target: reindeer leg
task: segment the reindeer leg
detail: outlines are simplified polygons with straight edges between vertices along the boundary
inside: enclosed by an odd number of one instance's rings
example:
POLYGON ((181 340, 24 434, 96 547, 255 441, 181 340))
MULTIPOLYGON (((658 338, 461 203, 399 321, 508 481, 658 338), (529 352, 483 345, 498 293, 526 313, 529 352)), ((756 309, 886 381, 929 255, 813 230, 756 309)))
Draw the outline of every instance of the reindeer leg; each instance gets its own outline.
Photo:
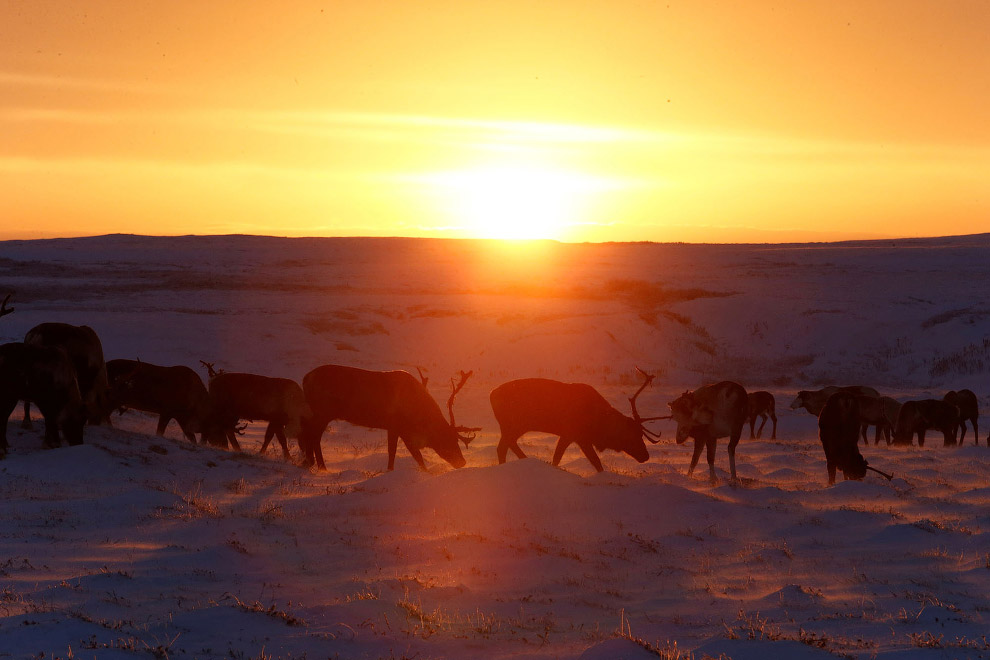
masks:
POLYGON ((273 437, 275 433, 274 426, 271 422, 267 426, 264 438, 263 443, 258 451, 259 456, 265 452, 273 437))
POLYGON ((397 450, 398 438, 398 433, 388 429, 387 434, 388 464, 387 469, 389 471, 394 470, 394 463, 397 450))
POLYGON ((240 452, 241 449, 236 439, 236 433, 231 429, 227 429, 226 433, 228 441, 235 451, 240 452))
POLYGON ((967 431, 966 421, 963 419, 961 419, 958 426, 961 431, 959 438, 959 443, 962 445, 967 431))
POLYGON ((326 422, 321 424, 314 424, 313 435, 307 440, 304 453, 305 457, 304 464, 311 465, 315 462, 316 465, 319 470, 326 470, 321 444, 323 435, 330 422, 326 422))
POLYGON ((827 460, 828 484, 833 485, 835 484, 836 466, 831 460, 827 460))
POLYGON ((917 431, 918 439, 919 446, 923 448, 925 439, 926 429, 923 428, 917 431))
POLYGON ((758 436, 754 433, 754 429, 755 425, 756 415, 751 415, 748 420, 750 428, 751 434, 749 438, 754 439, 758 436))
POLYGON ((284 428, 281 424, 275 427, 275 434, 280 444, 283 451, 283 459, 287 461, 291 461, 291 455, 288 446, 287 439, 284 432, 284 428))
POLYGON ((30 416, 30 401, 25 398, 23 406, 23 418, 21 426, 24 429, 32 429, 33 427, 32 422, 30 416))
POLYGON ((775 414, 772 411, 770 415, 773 423, 772 428, 772 434, 771 439, 776 439, 777 423, 777 419, 775 414))
POLYGON ((518 446, 517 442, 521 434, 517 434, 507 433, 503 431, 500 438, 497 448, 497 455, 499 464, 505 463, 508 450, 512 449, 513 453, 519 458, 526 458, 526 456, 518 446))
POLYGON ((12 400, 5 400, 0 403, 0 420, 3 420, 0 424, 0 459, 6 456, 8 447, 7 436, 7 421, 17 406, 17 399, 12 400))
POLYGON ((179 422, 180 429, 186 439, 191 443, 196 445, 196 438, 194 433, 190 430, 185 422, 179 422))
POLYGON ((61 446, 61 440, 59 434, 59 427, 57 421, 58 417, 57 412, 52 410, 47 405, 44 409, 39 405, 39 410, 43 417, 45 426, 44 435, 44 448, 57 448, 61 446))
POLYGON ((167 416, 165 413, 161 413, 159 417, 156 429, 156 435, 160 436, 164 436, 165 430, 168 424, 171 420, 171 417, 167 416))
MULTIPOLYGON (((730 436, 728 447, 728 451, 730 466, 730 475, 732 480, 737 480, 736 470, 735 453, 739 438, 738 436, 730 436)), ((714 446, 718 439, 712 439, 712 453, 714 456, 714 446)), ((713 459, 709 462, 713 464, 713 459)))
POLYGON ((587 458, 595 468, 597 472, 603 472, 604 470, 599 457, 592 444, 588 443, 589 444, 580 444, 579 447, 587 458))
POLYGON ((701 453, 704 448, 704 441, 696 437, 695 442, 694 449, 687 475, 691 476, 699 460, 701 453))
POLYGON ((426 471, 427 469, 426 465, 421 452, 418 448, 413 446, 404 438, 402 438, 404 444, 409 452, 422 470, 426 471))
MULTIPOLYGON (((553 466, 558 466, 566 450, 572 442, 572 440, 564 436, 560 436, 556 445, 552 460, 553 466)), ((594 461, 592 461, 593 465, 594 461)))
POLYGON ((974 431, 974 436, 975 446, 976 444, 978 447, 979 441, 978 422, 978 418, 974 416, 972 419, 972 423, 974 431))
MULTIPOLYGON (((717 438, 710 438, 705 442, 706 452, 706 456, 710 471, 710 479, 712 483, 717 483, 717 478, 714 467, 717 442, 717 438)), ((734 457, 734 450, 730 454, 731 478, 735 480, 734 457)))
MULTIPOLYGON (((762 431, 763 431, 768 419, 768 416, 764 414, 765 415, 761 415, 761 423, 758 429, 756 434, 757 438, 762 438, 762 431)), ((752 433, 752 426, 751 431, 752 433)))

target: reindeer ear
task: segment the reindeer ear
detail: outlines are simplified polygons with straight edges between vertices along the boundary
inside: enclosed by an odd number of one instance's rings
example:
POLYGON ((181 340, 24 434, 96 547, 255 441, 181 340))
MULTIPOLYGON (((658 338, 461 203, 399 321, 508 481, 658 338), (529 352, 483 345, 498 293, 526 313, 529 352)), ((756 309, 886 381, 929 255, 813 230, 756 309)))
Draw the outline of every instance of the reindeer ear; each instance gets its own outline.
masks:
POLYGON ((714 416, 714 411, 707 407, 703 406, 697 406, 692 413, 692 421, 697 424, 706 425, 712 423, 714 416))

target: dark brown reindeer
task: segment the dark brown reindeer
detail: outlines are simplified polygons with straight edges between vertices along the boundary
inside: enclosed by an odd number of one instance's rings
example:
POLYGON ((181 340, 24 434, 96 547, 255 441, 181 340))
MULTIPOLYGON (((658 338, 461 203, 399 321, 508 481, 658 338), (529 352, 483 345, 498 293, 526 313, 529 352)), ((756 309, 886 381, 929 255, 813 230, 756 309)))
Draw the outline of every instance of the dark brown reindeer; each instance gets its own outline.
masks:
MULTIPOLYGON (((64 323, 41 323, 27 332, 23 343, 38 346, 58 346, 64 349, 75 368, 79 390, 82 395, 88 422, 92 424, 99 424, 109 420, 109 415, 112 409, 109 402, 109 386, 101 341, 95 331, 87 326, 76 326, 64 323)), ((22 424, 23 428, 31 428, 30 411, 30 400, 24 400, 24 418, 22 424)))
POLYGON ((848 391, 839 390, 830 395, 821 410, 818 421, 820 438, 826 458, 829 485, 835 484, 836 469, 842 470, 845 479, 861 480, 865 477, 867 470, 872 470, 891 480, 891 476, 869 466, 857 447, 861 429, 861 417, 860 404, 871 397, 863 397, 848 391))
POLYGON ((191 442, 196 443, 195 433, 204 433, 209 411, 209 394, 202 380, 194 370, 185 366, 161 366, 137 360, 115 359, 107 362, 106 367, 111 390, 110 401, 114 410, 128 408, 158 414, 159 418, 156 430, 157 435, 162 436, 169 422, 173 419, 177 421, 185 437, 191 442))
POLYGON ((757 391, 748 394, 748 421, 751 432, 751 439, 760 438, 764 427, 768 418, 772 420, 772 432, 771 439, 776 439, 777 421, 775 413, 775 398, 769 391, 757 391), (757 417, 761 417, 761 423, 758 431, 754 432, 755 422, 757 417))
POLYGON ((527 432, 538 431, 559 436, 552 460, 553 465, 558 466, 566 448, 575 443, 598 472, 604 471, 597 451, 609 450, 626 453, 642 464, 650 458, 643 438, 655 444, 660 435, 647 429, 643 423, 659 418, 641 418, 636 407, 636 399, 655 377, 639 370, 646 380, 629 400, 633 417, 625 415, 608 403, 604 397, 590 385, 579 383, 567 383, 541 378, 529 378, 510 381, 495 388, 490 394, 491 406, 500 427, 501 436, 497 448, 498 462, 504 464, 509 448, 519 458, 527 457, 518 444, 519 438, 527 432))
POLYGON ((748 397, 746 390, 739 384, 729 380, 704 386, 692 392, 686 392, 674 401, 668 404, 678 425, 675 442, 682 445, 690 436, 695 439, 694 450, 688 472, 689 477, 693 473, 703 449, 707 449, 707 459, 710 470, 710 478, 713 483, 717 481, 714 467, 717 438, 729 436, 728 449, 731 479, 736 480, 735 450, 749 413, 748 397))
POLYGON ((315 418, 306 445, 307 460, 316 464, 319 469, 326 469, 321 447, 322 435, 331 421, 340 420, 359 426, 387 430, 388 470, 393 470, 398 443, 400 438, 419 466, 426 469, 421 450, 425 448, 433 449, 439 456, 456 468, 463 467, 466 463, 458 443, 468 444, 474 437, 472 433, 481 429, 456 426, 452 403, 473 372, 461 372, 458 384, 451 379, 451 394, 447 402, 450 421, 446 420, 438 405, 421 381, 405 371, 372 371, 340 365, 324 365, 311 370, 303 379, 303 391, 315 418))
POLYGON ((83 431, 86 415, 77 380, 76 371, 69 356, 61 346, 39 346, 14 342, 0 345, 0 430, 0 459, 6 455, 8 447, 6 435, 8 419, 16 407, 18 400, 33 400, 44 417, 45 425, 45 447, 60 447, 60 431, 70 445, 77 445, 83 443, 83 431))
MULTIPOLYGON (((963 389, 958 391, 949 391, 943 398, 944 401, 953 405, 959 410, 959 428, 960 430, 959 443, 963 443, 967 430, 966 421, 969 421, 973 427, 975 445, 979 444, 978 420, 979 412, 978 400, 974 392, 968 389, 963 389)), ((988 440, 988 446, 990 446, 990 440, 988 440)))
POLYGON ((312 414, 299 385, 290 379, 271 377, 247 373, 236 373, 213 369, 210 363, 207 368, 213 375, 209 381, 209 414, 204 439, 211 444, 226 447, 228 443, 237 451, 241 451, 236 436, 241 429, 237 425, 241 419, 268 421, 263 442, 258 453, 264 453, 274 436, 279 440, 285 461, 291 459, 286 436, 295 438, 305 455, 303 435, 312 418, 312 414))
POLYGON ((908 445, 912 444, 913 437, 917 434, 919 446, 924 446, 926 432, 930 429, 935 429, 943 433, 943 446, 951 446, 956 444, 956 435, 959 424, 959 410, 956 406, 941 400, 931 399, 907 401, 901 406, 894 430, 892 443, 908 445))

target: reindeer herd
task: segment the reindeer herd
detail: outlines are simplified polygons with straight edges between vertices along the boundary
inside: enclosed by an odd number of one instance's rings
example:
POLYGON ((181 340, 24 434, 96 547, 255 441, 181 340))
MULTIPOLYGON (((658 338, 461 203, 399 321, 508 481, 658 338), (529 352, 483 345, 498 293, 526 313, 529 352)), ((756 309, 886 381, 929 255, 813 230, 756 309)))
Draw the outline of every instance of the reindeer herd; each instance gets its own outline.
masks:
MULTIPOLYGON (((334 420, 387 431, 388 469, 393 470, 399 439, 421 468, 425 468, 422 450, 429 448, 455 468, 466 465, 460 444, 467 447, 480 429, 456 425, 453 403, 473 373, 462 371, 451 379, 446 418, 426 387, 428 379, 420 372, 418 378, 405 371, 373 371, 338 365, 319 365, 304 376, 301 386, 290 379, 221 371, 205 361, 207 384, 188 366, 160 366, 136 360, 105 360, 100 339, 90 327, 45 322, 29 330, 24 341, 0 344, 0 459, 7 455, 7 421, 20 400, 24 402, 23 427, 31 428, 30 405, 36 405, 45 421, 44 447, 58 447, 63 437, 70 446, 82 443, 84 424, 109 424, 112 410, 134 409, 159 415, 156 433, 161 436, 174 418, 186 439, 240 451, 237 436, 243 431, 242 420, 268 421, 260 454, 277 437, 285 460, 290 458, 288 438, 296 440, 304 465, 326 469, 320 442, 327 428, 334 420)), ((692 474, 704 450, 714 483, 716 440, 727 437, 731 479, 736 480, 735 450, 747 421, 751 438, 760 437, 768 420, 772 421, 772 439, 776 439, 777 423, 774 395, 765 391, 748 393, 738 382, 724 381, 686 392, 668 404, 671 415, 642 417, 635 402, 654 377, 640 370, 644 382, 629 399, 631 415, 619 411, 590 385, 529 377, 507 382, 491 390, 490 403, 501 432, 495 455, 504 464, 510 450, 519 458, 526 457, 517 441, 527 432, 537 431, 559 436, 551 461, 557 466, 569 445, 576 445, 597 471, 603 471, 599 451, 624 452, 642 464, 650 458, 646 442, 657 443, 661 434, 646 427, 649 421, 674 419, 678 444, 695 439, 688 475, 692 474)), ((864 385, 799 392, 790 407, 817 415, 830 485, 838 468, 846 478, 860 479, 871 469, 858 450, 860 436, 867 445, 867 427, 876 426, 875 445, 883 436, 887 443, 911 444, 915 434, 923 446, 926 430, 942 431, 946 447, 964 439, 968 420, 978 443, 978 400, 970 390, 948 392, 942 400, 929 399, 900 403, 864 385)), ((0 306, 0 318, 13 312, 8 295, 0 306)))

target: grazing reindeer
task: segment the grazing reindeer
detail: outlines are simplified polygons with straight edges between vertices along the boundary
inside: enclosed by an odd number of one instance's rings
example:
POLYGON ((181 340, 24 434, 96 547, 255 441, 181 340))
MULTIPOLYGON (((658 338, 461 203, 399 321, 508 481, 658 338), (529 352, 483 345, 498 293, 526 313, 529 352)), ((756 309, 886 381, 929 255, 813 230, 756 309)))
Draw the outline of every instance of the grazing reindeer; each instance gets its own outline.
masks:
POLYGON ((676 443, 683 444, 690 437, 695 438, 695 445, 688 473, 689 477, 693 472, 703 449, 707 449, 707 459, 710 470, 710 478, 714 484, 717 480, 714 467, 717 438, 729 436, 728 449, 731 479, 736 480, 735 449, 749 414, 748 395, 740 384, 730 381, 723 381, 716 384, 703 386, 692 392, 686 392, 674 401, 668 404, 677 423, 676 443))
POLYGON ((530 431, 539 431, 559 435, 552 461, 552 465, 558 465, 566 449, 572 444, 576 444, 598 472, 604 471, 597 451, 610 450, 627 453, 640 463, 646 462, 650 457, 643 438, 655 443, 660 434, 646 429, 644 422, 659 418, 641 418, 636 408, 636 399, 655 377, 640 370, 646 380, 630 400, 632 417, 626 416, 608 403, 602 395, 589 385, 581 383, 567 383, 541 378, 529 378, 510 381, 495 388, 490 394, 491 406, 500 427, 501 436, 497 448, 498 462, 504 464, 509 448, 520 458, 526 458, 525 453, 518 447, 518 438, 530 431))
POLYGON ((187 366, 161 366, 136 360, 115 359, 107 362, 106 366, 111 390, 112 408, 129 408, 159 414, 156 434, 162 437, 170 420, 175 419, 179 425, 184 436, 192 443, 196 442, 195 433, 204 433, 209 411, 209 396, 205 385, 197 373, 187 366))
POLYGON ((907 401, 901 406, 897 419, 892 440, 894 444, 912 444, 913 437, 917 433, 919 446, 924 446, 926 431, 933 428, 942 432, 944 440, 944 446, 956 445, 956 435, 959 424, 959 410, 956 406, 941 400, 926 399, 907 401))
POLYGON ((829 485, 834 485, 837 468, 842 471, 845 479, 861 480, 865 477, 867 470, 873 470, 891 480, 891 476, 870 467, 859 451, 857 445, 861 428, 861 417, 860 404, 871 397, 863 397, 847 391, 840 390, 829 396, 819 416, 818 422, 820 438, 826 458, 829 485))
POLYGON ((205 436, 211 444, 225 446, 229 442, 237 452, 241 450, 235 436, 238 432, 237 423, 242 419, 268 421, 263 443, 258 453, 264 453, 273 437, 277 437, 282 449, 285 461, 290 459, 286 435, 296 438, 301 451, 305 453, 303 433, 313 417, 299 384, 289 379, 268 377, 254 374, 214 371, 211 364, 209 369, 214 375, 209 382, 209 419, 205 436))
POLYGON ((0 441, 0 459, 6 455, 8 446, 6 437, 7 421, 15 408, 18 400, 33 400, 45 419, 45 447, 60 447, 59 430, 71 446, 83 443, 83 428, 85 420, 85 409, 78 386, 76 370, 65 350, 58 346, 39 346, 14 342, 0 345, 0 441))
MULTIPOLYGON (((978 421, 979 412, 977 396, 970 389, 964 389, 957 391, 950 391, 942 399, 954 406, 959 410, 959 427, 961 431, 958 443, 963 444, 967 429, 966 424, 967 419, 972 424, 974 433, 974 441, 977 446, 979 442, 978 421)), ((988 446, 990 446, 990 440, 988 440, 988 446)))
POLYGON ((887 445, 891 444, 891 433, 898 414, 901 404, 891 397, 883 396, 877 397, 858 395, 858 399, 862 438, 865 445, 869 443, 867 435, 869 426, 875 426, 875 432, 874 445, 878 445, 881 437, 885 439, 887 445))
POLYGON ((321 469, 326 469, 320 444, 323 434, 330 422, 340 420, 359 426, 387 430, 388 470, 393 470, 398 440, 402 440, 411 455, 422 469, 427 469, 420 450, 430 448, 455 468, 463 467, 466 463, 457 442, 462 442, 467 446, 478 429, 457 426, 454 420, 453 401, 473 372, 461 372, 458 384, 451 379, 451 394, 447 402, 450 422, 445 419, 438 405, 421 381, 404 371, 372 371, 338 365, 324 365, 311 370, 303 379, 303 391, 315 418, 306 445, 307 458, 321 469))
POLYGON ((772 434, 771 439, 776 439, 777 419, 775 413, 775 398, 770 392, 764 391, 757 391, 748 394, 748 420, 751 432, 751 439, 760 438, 764 427, 768 418, 772 420, 772 434), (758 431, 754 432, 755 422, 757 417, 761 417, 761 423, 758 431))
MULTIPOLYGON (((112 409, 109 403, 109 385, 101 342, 97 334, 87 326, 78 326, 62 323, 42 323, 27 332, 24 343, 37 346, 59 346, 65 350, 75 368, 79 390, 83 398, 87 419, 90 424, 98 424, 109 420, 109 415, 112 409)), ((26 399, 24 403, 24 419, 22 424, 23 428, 31 428, 30 411, 30 400, 26 399)))

